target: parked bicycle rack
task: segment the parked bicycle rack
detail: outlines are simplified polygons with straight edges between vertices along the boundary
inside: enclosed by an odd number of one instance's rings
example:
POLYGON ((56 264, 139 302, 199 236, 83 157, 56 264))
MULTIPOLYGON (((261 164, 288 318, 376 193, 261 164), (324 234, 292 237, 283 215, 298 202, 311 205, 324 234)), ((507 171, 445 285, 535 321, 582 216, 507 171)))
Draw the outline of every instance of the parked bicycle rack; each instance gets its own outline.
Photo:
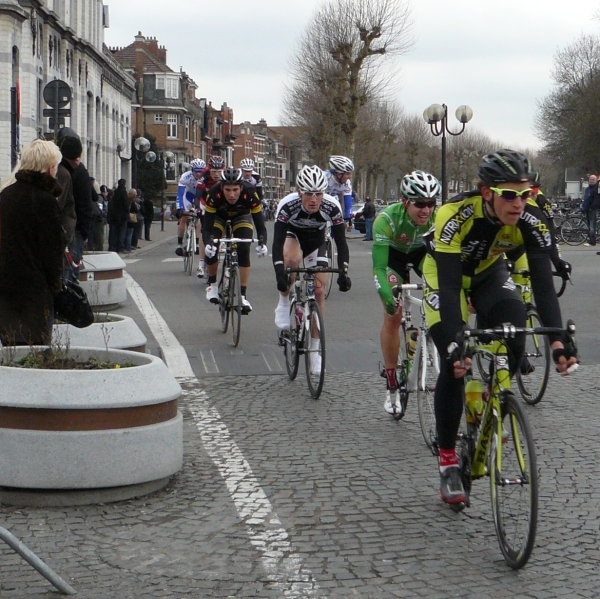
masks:
POLYGON ((4 541, 12 549, 24 559, 58 589, 62 593, 68 595, 75 595, 77 592, 48 566, 22 542, 5 528, 0 527, 0 540, 4 541))

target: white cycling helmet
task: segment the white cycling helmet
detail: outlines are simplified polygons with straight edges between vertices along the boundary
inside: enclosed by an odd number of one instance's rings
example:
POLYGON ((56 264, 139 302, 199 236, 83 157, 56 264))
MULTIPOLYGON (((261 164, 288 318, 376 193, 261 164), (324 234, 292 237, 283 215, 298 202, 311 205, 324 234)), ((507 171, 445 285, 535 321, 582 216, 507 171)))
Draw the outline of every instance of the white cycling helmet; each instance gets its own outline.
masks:
POLYGON ((330 168, 340 173, 344 173, 353 172, 355 167, 352 161, 348 158, 344 156, 338 155, 330 155, 329 158, 329 164, 330 168))
POLYGON ((416 170, 411 173, 404 176, 401 183, 401 192, 402 196, 409 200, 417 200, 429 198, 437 198, 441 192, 441 187, 439 182, 436 177, 421 170, 416 170))
POLYGON ((318 193, 326 191, 327 187, 327 180, 324 171, 317 166, 304 166, 299 172, 296 179, 296 183, 299 190, 304 193, 318 193))
POLYGON ((195 158, 197 159, 192 160, 190 165, 192 170, 194 171, 198 171, 203 170, 206 166, 206 165, 205 161, 199 158, 195 158))
POLYGON ((240 168, 243 170, 248 170, 253 171, 255 166, 255 165, 253 160, 249 158, 245 158, 241 160, 240 164, 240 168))

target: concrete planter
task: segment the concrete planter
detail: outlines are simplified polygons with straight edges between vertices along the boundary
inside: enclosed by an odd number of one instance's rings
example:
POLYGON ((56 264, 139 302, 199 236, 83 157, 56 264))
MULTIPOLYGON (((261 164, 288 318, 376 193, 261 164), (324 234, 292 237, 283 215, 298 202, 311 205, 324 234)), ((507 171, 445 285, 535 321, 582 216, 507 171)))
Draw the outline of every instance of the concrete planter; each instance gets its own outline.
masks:
POLYGON ((85 291, 91 304, 95 309, 106 310, 113 309, 125 301, 127 296, 126 283, 122 273, 126 265, 116 252, 85 252, 82 261, 82 268, 79 275, 80 284, 85 291))
POLYGON ((96 321, 88 327, 81 329, 65 324, 56 324, 53 328, 53 342, 62 345, 81 347, 88 347, 118 349, 143 352, 145 351, 147 339, 141 330, 132 318, 115 314, 96 313, 96 321), (108 317, 108 321, 102 322, 104 317, 108 317))
MULTIPOLYGON (((72 499, 66 504, 98 502, 93 490, 103 492, 101 501, 119 500, 143 494, 164 486, 170 477, 181 468, 183 460, 183 439, 182 416, 176 406, 182 390, 161 359, 137 352, 70 347, 69 356, 85 360, 92 356, 118 363, 134 363, 133 367, 105 370, 39 370, 0 366, 0 502, 5 503, 28 503, 21 498, 11 502, 10 493, 16 490, 61 491, 69 493, 72 499)), ((0 348, 0 356, 4 363, 12 356, 16 361, 29 353, 30 348, 0 348)))

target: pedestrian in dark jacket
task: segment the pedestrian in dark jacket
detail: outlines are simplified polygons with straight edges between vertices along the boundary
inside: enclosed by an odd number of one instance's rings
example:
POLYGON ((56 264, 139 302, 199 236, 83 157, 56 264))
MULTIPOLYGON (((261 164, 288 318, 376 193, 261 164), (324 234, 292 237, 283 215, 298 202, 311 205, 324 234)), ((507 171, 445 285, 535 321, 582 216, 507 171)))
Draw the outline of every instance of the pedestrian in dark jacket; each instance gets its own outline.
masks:
POLYGON ((376 210, 375 206, 370 197, 365 197, 365 204, 363 208, 363 215, 365 223, 365 236, 363 240, 368 241, 373 241, 373 224, 376 214, 376 210))
POLYGON ((109 202, 109 208, 107 217, 109 226, 109 251, 120 252, 125 251, 125 245, 127 229, 127 224, 130 204, 126 187, 126 179, 120 179, 115 190, 112 198, 109 202))
POLYGON ((137 222, 135 223, 133 235, 132 240, 132 249, 141 249, 138 242, 142 238, 144 226, 143 211, 143 200, 141 196, 141 190, 137 188, 136 193, 135 203, 138 209, 137 216, 137 222))
POLYGON ((585 214, 587 221, 589 232, 589 237, 588 241, 585 245, 596 246, 597 213, 600 208, 600 197, 598 181, 596 175, 589 175, 588 186, 584 193, 584 199, 580 210, 585 214))
POLYGON ((144 222, 144 237, 145 241, 151 241, 150 235, 151 227, 154 217, 154 205, 152 201, 148 198, 144 198, 142 201, 142 210, 144 222))
POLYGON ((65 136, 59 140, 59 147, 63 157, 61 163, 71 175, 73 195, 77 220, 74 235, 69 250, 75 262, 80 262, 93 222, 92 182, 86 167, 81 161, 82 147, 81 141, 77 137, 65 136))
POLYGON ((66 240, 62 224, 62 216, 57 199, 61 194, 62 190, 56 178, 57 168, 61 158, 61 153, 54 143, 37 139, 23 149, 21 163, 1 191, 0 206, 0 340, 3 345, 30 345, 47 344, 51 342, 55 295, 61 288, 63 262, 66 240))

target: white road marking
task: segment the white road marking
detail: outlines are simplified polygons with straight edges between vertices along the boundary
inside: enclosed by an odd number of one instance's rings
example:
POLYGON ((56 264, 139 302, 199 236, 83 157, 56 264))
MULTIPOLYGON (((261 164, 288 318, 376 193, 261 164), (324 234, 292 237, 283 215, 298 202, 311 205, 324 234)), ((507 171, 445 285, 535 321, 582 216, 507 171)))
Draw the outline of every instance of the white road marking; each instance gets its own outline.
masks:
POLYGON ((136 259, 124 259, 123 261, 127 264, 133 264, 141 260, 142 259, 138 258, 136 259))
POLYGON ((182 385, 188 386, 184 392, 186 403, 193 417, 206 451, 220 472, 241 520, 245 523, 250 543, 261 553, 261 563, 270 582, 269 589, 279 590, 279 596, 290 599, 313 598, 320 596, 318 584, 309 570, 303 566, 302 558, 296 553, 287 533, 249 465, 214 406, 209 405, 209 397, 199 386, 186 353, 154 305, 142 289, 128 273, 124 273, 128 290, 162 349, 166 364, 182 385))
POLYGON ((163 259, 162 261, 163 263, 168 262, 181 262, 183 261, 183 257, 181 257, 177 256, 179 257, 163 259))
POLYGON ((215 359, 212 350, 208 350, 208 352, 200 352, 200 354, 203 364, 205 370, 207 374, 215 374, 219 372, 219 368, 218 367, 215 359))
POLYGON ((272 350, 268 352, 269 358, 267 358, 267 354, 263 351, 261 354, 266 365, 270 372, 281 372, 283 369, 276 355, 272 350))

